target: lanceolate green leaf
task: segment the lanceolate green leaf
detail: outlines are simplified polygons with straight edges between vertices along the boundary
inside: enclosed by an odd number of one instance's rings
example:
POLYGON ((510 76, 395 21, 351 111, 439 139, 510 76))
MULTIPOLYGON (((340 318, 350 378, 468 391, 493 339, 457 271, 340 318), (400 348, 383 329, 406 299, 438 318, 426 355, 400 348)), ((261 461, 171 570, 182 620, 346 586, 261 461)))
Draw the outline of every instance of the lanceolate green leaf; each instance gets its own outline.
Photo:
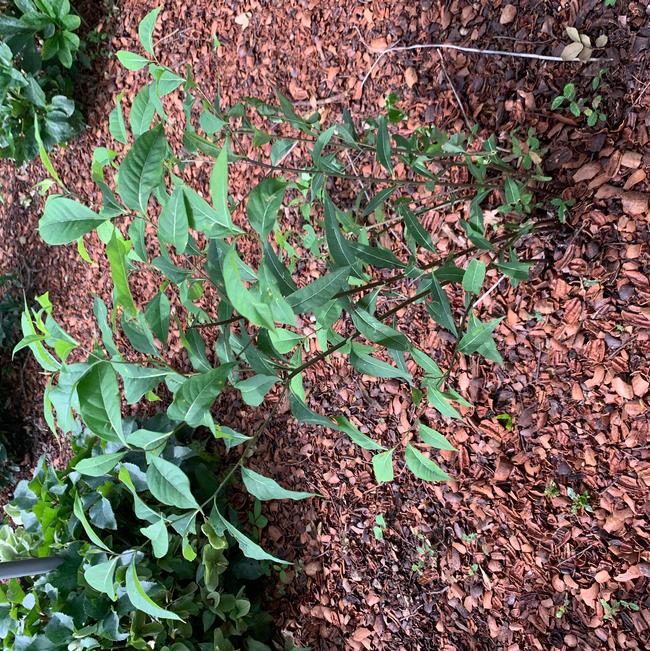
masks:
POLYGON ((349 243, 356 256, 364 262, 376 268, 382 268, 393 269, 406 267, 406 264, 401 261, 389 250, 378 246, 371 246, 356 242, 349 241, 349 243))
POLYGON ((165 293, 161 291, 148 303, 145 309, 145 318, 153 333, 163 345, 167 345, 171 309, 170 302, 165 293))
POLYGON ((470 354, 477 351, 482 346, 492 340, 491 334, 503 319, 502 317, 490 321, 486 323, 481 323, 467 332, 458 343, 458 350, 463 353, 470 354))
POLYGON ((267 376, 258 374, 237 383, 235 386, 241 393, 245 403, 251 406, 259 406, 263 401, 267 393, 278 380, 277 376, 267 376))
POLYGON ((210 519, 221 530, 225 529, 232 535, 246 558, 251 558, 255 560, 266 561, 283 564, 291 564, 286 561, 277 558, 266 552, 258 545, 242 533, 233 525, 221 515, 215 506, 211 514, 210 519))
POLYGON ((456 448, 439 432, 420 422, 419 423, 419 431, 420 437, 424 443, 434 448, 452 451, 456 451, 456 448))
POLYGON ((242 467, 241 469, 242 479, 247 491, 256 498, 262 501, 281 499, 286 499, 299 500, 314 496, 314 493, 298 491, 293 491, 285 489, 272 479, 264 476, 248 468, 242 467))
POLYGON ((177 614, 161 607, 152 600, 144 590, 138 578, 137 573, 134 557, 126 572, 126 589, 128 597, 135 609, 143 612, 155 618, 183 621, 177 614))
POLYGON ((409 207, 404 204, 402 204, 399 209, 404 221, 406 227, 407 233, 414 239, 416 243, 431 251, 435 252, 436 249, 432 242, 431 236, 421 223, 416 215, 411 211, 409 207))
POLYGON ((272 231, 278 214, 284 199, 286 184, 283 180, 273 177, 267 177, 260 182, 249 194, 247 204, 247 214, 250 223, 260 236, 265 240, 272 231))
POLYGON ((380 321, 368 312, 358 307, 354 307, 351 312, 351 316, 354 324, 362 335, 368 339, 385 347, 403 351, 409 350, 410 346, 408 339, 402 334, 393 328, 380 321))
POLYGON ((158 223, 158 234, 160 241, 164 244, 170 244, 174 246, 178 254, 183 253, 187 246, 189 235, 189 224, 183 188, 179 185, 175 189, 171 196, 167 201, 160 215, 158 223))
POLYGON ((81 524, 86 534, 93 544, 108 552, 111 552, 110 548, 101 540, 88 521, 84 512, 82 504, 78 494, 75 492, 73 511, 75 515, 81 524))
POLYGON ((344 416, 340 415, 335 418, 340 430, 346 433, 352 441, 364 449, 372 451, 377 450, 385 450, 384 447, 369 437, 361 432, 344 416))
POLYGON ((106 254, 109 261, 114 290, 115 304, 124 308, 125 312, 129 315, 135 315, 137 311, 129 285, 128 278, 127 255, 131 248, 131 242, 123 239, 118 230, 114 229, 112 236, 106 247, 106 254))
POLYGON ((486 265, 481 261, 477 259, 472 259, 469 264, 464 274, 462 284, 465 291, 478 296, 484 281, 486 273, 486 265))
POLYGON ((183 509, 198 509, 199 505, 192 494, 189 480, 186 474, 177 466, 166 460, 159 457, 152 457, 147 470, 147 487, 154 497, 164 504, 183 509))
POLYGON ((90 586, 99 592, 108 595, 111 600, 115 601, 117 597, 114 584, 115 582, 115 573, 119 558, 117 555, 109 560, 95 565, 86 567, 84 571, 84 577, 90 586))
POLYGON ((114 442, 119 441, 124 442, 119 386, 113 368, 109 362, 97 362, 80 379, 77 386, 77 391, 81 414, 85 423, 92 432, 104 440, 114 442))
POLYGON ((354 251, 340 229, 336 216, 337 210, 327 193, 324 194, 325 229, 329 252, 337 267, 356 269, 356 260, 354 251))
POLYGON ((310 409, 301 398, 292 391, 289 395, 289 401, 291 412, 298 422, 322 426, 338 430, 340 428, 327 418, 310 409))
POLYGON ((378 125, 377 134, 377 143, 376 152, 377 158, 380 163, 389 173, 392 177, 393 172, 393 168, 391 160, 391 147, 389 134, 386 120, 384 116, 380 116, 377 121, 378 125))
POLYGON ((129 123, 133 136, 136 138, 145 133, 150 127, 156 112, 155 106, 151 99, 151 94, 154 86, 150 84, 142 88, 136 95, 132 103, 129 115, 129 123))
POLYGON ((175 420, 184 420, 190 427, 198 427, 204 423, 205 412, 208 412, 212 404, 223 388, 233 364, 226 364, 205 373, 195 375, 184 381, 180 388, 177 392, 172 403, 167 410, 168 417, 175 420))
POLYGON ((163 7, 156 7, 145 16, 140 23, 138 29, 139 38, 145 51, 152 55, 154 54, 152 37, 158 16, 163 7))
POLYGON ((124 118, 121 104, 123 97, 123 93, 120 93, 116 98, 116 106, 109 114, 109 132, 114 139, 123 144, 127 144, 128 142, 124 118))
POLYGON ((136 364, 116 363, 115 368, 123 380, 125 397, 128 404, 133 404, 137 402, 146 394, 154 389, 171 373, 167 368, 144 367, 136 364))
POLYGON ((120 62, 126 69, 134 71, 142 69, 150 63, 149 59, 135 53, 129 51, 121 50, 117 52, 117 57, 120 62))
POLYGON ((117 184, 117 191, 126 206, 135 211, 146 213, 148 200, 154 188, 162 182, 163 174, 163 164, 167 148, 167 144, 162 126, 159 125, 138 137, 124 159, 120 167, 117 184))
POLYGON ((287 301, 296 314, 315 311, 327 302, 347 285, 346 281, 350 273, 350 267, 343 267, 321 277, 309 284, 297 290, 293 293, 287 296, 287 301))
POLYGON ((46 202, 43 214, 39 222, 39 233, 45 242, 52 245, 71 243, 99 226, 106 221, 106 217, 99 215, 85 206, 71 199, 56 195, 48 198, 46 202))
POLYGON ((435 482, 451 480, 451 477, 445 472, 441 468, 413 446, 408 443, 405 453, 405 461, 407 466, 415 476, 423 480, 435 482))
POLYGON ((212 202, 220 223, 231 226, 232 222, 228 205, 228 154, 227 147, 223 146, 217 158, 211 176, 210 183, 210 187, 212 202))
POLYGON ((426 306, 429 312, 436 323, 447 329, 453 334, 457 336, 458 332, 454 320, 449 301, 447 295, 437 279, 435 275, 431 274, 431 302, 426 306))
POLYGON ((361 373, 375 377, 384 378, 400 378, 409 381, 413 378, 410 375, 380 359, 362 352, 353 350, 350 357, 350 362, 355 369, 361 373))
POLYGON ((433 386, 428 386, 427 391, 428 402, 438 411, 445 416, 456 419, 460 419, 461 415, 440 390, 433 386))

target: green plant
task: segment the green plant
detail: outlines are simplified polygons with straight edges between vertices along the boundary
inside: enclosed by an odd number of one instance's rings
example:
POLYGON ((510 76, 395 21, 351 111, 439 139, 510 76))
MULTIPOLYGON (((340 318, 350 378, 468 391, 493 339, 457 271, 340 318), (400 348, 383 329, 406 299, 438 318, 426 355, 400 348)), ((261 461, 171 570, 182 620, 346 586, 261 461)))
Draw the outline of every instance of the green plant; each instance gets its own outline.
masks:
MULTIPOLYGON (((104 246, 113 283, 112 306, 94 297, 94 312, 100 336, 86 351, 56 321, 47 294, 22 315, 23 338, 15 350, 29 347, 48 377, 44 398, 46 420, 54 432, 73 433, 77 415, 97 439, 93 447, 113 478, 110 490, 137 495, 136 513, 153 539, 136 546, 143 558, 130 554, 130 574, 116 573, 115 586, 133 591, 134 575, 148 576, 171 517, 204 525, 178 531, 180 551, 191 557, 210 544, 212 532, 238 544, 246 557, 279 563, 236 527, 226 506, 227 489, 236 480, 257 500, 309 498, 312 493, 288 490, 250 468, 250 455, 286 399, 296 420, 342 432, 355 444, 373 453, 372 467, 378 483, 393 481, 396 449, 413 475, 426 481, 446 481, 451 477, 421 449, 456 450, 440 432, 417 420, 407 442, 389 448, 358 429, 344 414, 322 415, 308 407, 303 373, 338 352, 362 375, 403 382, 445 417, 458 420, 470 404, 454 387, 449 374, 460 356, 477 353, 497 363, 502 362, 492 335, 503 317, 484 318, 477 310, 487 272, 502 273, 514 283, 527 278, 530 263, 519 259, 514 245, 536 227, 532 219, 539 207, 528 181, 544 179, 537 164, 533 173, 503 155, 495 136, 480 142, 474 134, 446 134, 431 126, 406 134, 390 131, 391 115, 381 114, 357 124, 347 112, 342 123, 325 126, 319 114, 301 115, 281 93, 274 105, 250 98, 228 108, 205 95, 186 68, 183 74, 161 65, 154 52, 152 34, 160 8, 146 15, 138 29, 145 55, 121 50, 116 56, 128 70, 148 69, 152 80, 136 94, 129 113, 130 139, 119 94, 108 121, 114 140, 129 145, 123 159, 106 147, 94 151, 92 173, 104 197, 98 213, 67 194, 49 196, 38 229, 47 244, 76 243, 83 255, 83 236, 94 230, 104 246), (187 428, 209 434, 220 451, 240 448, 238 458, 228 466, 216 466, 217 477, 207 471, 196 495, 186 487, 184 456, 160 457, 161 435, 174 437, 187 428), (434 358, 398 329, 398 316, 415 304, 455 338, 450 367, 444 372, 434 358), (457 225, 471 245, 441 256, 421 220, 425 213, 461 203, 468 209, 457 225), (268 405, 262 424, 239 432, 222 422, 213 408, 220 393, 236 391, 247 406, 268 405), (134 433, 123 422, 124 401, 132 409, 143 400, 164 404, 167 425, 134 433), (181 91, 186 120, 183 151, 175 152, 165 137, 166 112, 160 98, 181 91), (229 195, 229 173, 236 164, 262 169, 266 174, 239 203, 229 195), (186 169, 198 163, 211 165, 210 203, 184 180, 186 169), (149 274, 159 289, 144 306, 136 303, 130 283, 149 274), (378 235, 387 224, 399 232, 397 244, 409 251, 405 260, 378 243, 378 235), (182 367, 168 349, 172 334, 181 341, 191 367, 182 367), (358 174, 346 155, 353 153, 359 163, 375 164, 383 170, 376 176, 358 174), (169 471, 165 487, 182 486, 182 493, 152 490, 151 478, 164 474, 169 471), (141 464, 132 490, 127 459, 136 451, 141 464), (290 243, 295 223, 305 224, 303 242, 290 243), (413 200, 415 190, 423 190, 425 197, 444 196, 444 203, 413 200), (175 510, 144 501, 136 493, 148 490, 152 497, 175 510), (246 230, 234 224, 234 211, 247 215, 246 230), (242 259, 242 250, 254 251, 255 268, 242 259), (280 212, 293 215, 290 229, 281 225, 280 212), (486 223, 483 205, 493 207, 495 217, 486 223), (356 187, 356 196, 344 207, 346 192, 356 187)), ((171 578, 163 591, 152 587, 157 606, 130 596, 122 611, 158 631, 159 608, 174 613, 177 593, 171 578)), ((105 541, 82 526, 90 554, 103 558, 105 541)), ((252 514, 253 537, 267 523, 257 505, 252 514)), ((435 553, 426 539, 418 552, 426 557, 435 553)), ((121 550, 134 546, 127 536, 121 550)), ((72 487, 60 488, 69 500, 72 487)))
POLYGON ((0 143, 0 157, 12 159, 18 163, 31 159, 55 145, 69 140, 81 127, 81 117, 72 98, 72 68, 77 57, 80 45, 79 37, 74 33, 80 25, 80 18, 72 12, 68 0, 14 0, 0 15, 0 143))
POLYGON ((415 533, 420 542, 416 547, 417 559, 412 563, 411 568, 412 572, 420 574, 436 557, 437 553, 428 538, 426 538, 422 533, 415 533))
POLYGON ((546 486, 544 492, 544 496, 549 498, 558 497, 561 493, 558 485, 555 481, 551 480, 546 486))
POLYGON ((384 532, 387 526, 383 514, 378 514, 375 519, 375 525, 373 528, 373 532, 374 536, 377 541, 382 541, 384 538, 384 532))
MULTIPOLYGON (((587 125, 591 127, 595 126, 600 121, 604 121, 608 118, 600 109, 602 99, 602 95, 597 95, 592 98, 590 104, 588 100, 576 96, 576 87, 574 83, 569 83, 564 86, 562 94, 555 97, 551 104, 551 110, 556 110, 566 102, 567 102, 569 110, 575 117, 585 116, 587 120, 587 125)), ((599 76, 594 79, 602 79, 599 76)))
POLYGON ((223 500, 216 497, 219 481, 213 470, 224 462, 211 441, 161 416, 139 423, 132 420, 120 422, 126 442, 106 443, 86 429, 75 427, 73 442, 74 457, 66 469, 58 471, 41 459, 32 480, 18 484, 14 501, 5 507, 15 526, 0 526, 0 560, 13 560, 32 556, 55 555, 62 559, 62 566, 42 577, 13 580, 0 586, 0 625, 4 650, 48 649, 78 651, 92 648, 179 651, 246 648, 257 651, 270 650, 271 620, 261 609, 257 585, 274 559, 230 523, 238 520, 223 500))
POLYGON ((589 513, 593 513, 593 510, 589 503, 590 497, 588 490, 578 495, 571 487, 567 487, 567 495, 571 501, 571 514, 576 515, 583 510, 589 513))
POLYGON ((612 600, 611 603, 602 597, 599 601, 604 611, 603 620, 606 621, 613 619, 617 616, 621 609, 626 609, 635 612, 640 611, 640 606, 636 603, 623 600, 612 600))
POLYGON ((555 615, 556 619, 562 619, 566 614, 568 610, 570 603, 569 597, 565 596, 563 603, 557 608, 555 615))
POLYGON ((500 413, 495 418, 503 423, 504 426, 507 431, 512 431, 514 426, 512 416, 508 413, 500 413))
POLYGON ((604 6, 607 7, 614 7, 616 4, 616 0, 604 0, 604 6))

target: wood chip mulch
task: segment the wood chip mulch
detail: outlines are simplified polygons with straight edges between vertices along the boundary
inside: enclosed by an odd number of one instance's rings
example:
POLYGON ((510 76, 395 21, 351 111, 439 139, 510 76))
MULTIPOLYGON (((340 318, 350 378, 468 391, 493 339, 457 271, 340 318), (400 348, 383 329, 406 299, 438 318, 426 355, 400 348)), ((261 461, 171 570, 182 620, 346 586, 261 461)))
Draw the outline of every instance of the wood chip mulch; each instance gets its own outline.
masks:
MULTIPOLYGON (((487 134, 534 128, 548 150, 545 159, 554 192, 576 200, 567 224, 528 239, 526 255, 535 261, 530 280, 515 289, 502 282, 481 305, 482 316, 506 316, 497 333, 504 366, 471 359, 458 368, 453 379, 476 406, 462 422, 449 422, 430 409, 418 412, 401 384, 358 376, 339 357, 309 372, 304 380, 314 409, 329 416, 344 412, 363 431, 392 447, 405 439, 419 415, 454 442, 459 451, 436 456, 456 479, 445 485, 423 484, 398 464, 395 483, 378 487, 371 477, 370 457, 339 434, 297 424, 283 406, 253 460, 254 467, 291 488, 314 490, 326 498, 297 503, 268 503, 264 545, 296 562, 284 587, 270 602, 286 638, 315 649, 419 650, 646 649, 650 635, 650 431, 648 411, 650 372, 649 190, 650 154, 650 10, 644 2, 619 3, 612 10, 598 0, 557 2, 369 1, 302 0, 282 3, 263 1, 166 0, 159 35, 163 62, 173 65, 192 63, 197 80, 213 93, 219 84, 226 103, 248 94, 270 100, 276 87, 307 108, 317 106, 334 119, 345 106, 358 116, 376 112, 389 92, 396 91, 413 120, 451 130, 464 127, 463 112, 487 134), (548 104, 569 80, 586 93, 599 65, 553 64, 537 60, 415 50, 385 56, 362 87, 363 77, 386 46, 446 42, 477 48, 558 55, 566 43, 567 24, 593 37, 607 34, 608 86, 603 92, 607 124, 590 130, 567 112, 550 113, 548 104), (387 522, 382 541, 372 533, 378 513, 387 522), (570 495, 583 496, 586 509, 574 509, 570 495), (212 35, 218 35, 223 47, 213 52, 212 35)), ((111 295, 107 265, 82 262, 73 247, 46 247, 35 230, 43 201, 32 186, 45 175, 38 162, 17 170, 3 162, 0 214, 0 272, 18 268, 33 294, 49 290, 58 317, 76 338, 87 344, 95 335, 90 294, 111 295)), ((121 69, 115 59, 98 56, 83 81, 82 98, 89 129, 52 159, 66 185, 93 204, 98 198, 89 170, 94 146, 111 146, 106 117, 119 90, 131 100, 143 77, 121 69)), ((107 14, 88 2, 88 26, 108 35, 101 50, 137 49, 137 22, 156 3, 118 1, 107 14)), ((443 363, 449 359, 450 343, 415 310, 409 313, 407 333, 443 363)), ((24 412, 39 413, 43 378, 30 360, 20 374, 24 412)), ((436 216, 428 225, 442 252, 462 245, 453 214, 436 216)), ((249 414, 233 394, 218 403, 223 422, 250 432, 259 413, 249 414)), ((40 419, 30 417, 35 437, 34 456, 44 450, 65 456, 65 448, 50 440, 40 419)), ((238 200, 251 182, 250 168, 232 172, 233 196, 238 200)), ((189 180, 204 188, 210 169, 195 168, 189 180)), ((102 261, 100 243, 89 237, 90 256, 102 261)), ((154 289, 143 280, 136 293, 142 300, 154 289)), ((174 119, 182 115, 181 105, 169 107, 174 119)))

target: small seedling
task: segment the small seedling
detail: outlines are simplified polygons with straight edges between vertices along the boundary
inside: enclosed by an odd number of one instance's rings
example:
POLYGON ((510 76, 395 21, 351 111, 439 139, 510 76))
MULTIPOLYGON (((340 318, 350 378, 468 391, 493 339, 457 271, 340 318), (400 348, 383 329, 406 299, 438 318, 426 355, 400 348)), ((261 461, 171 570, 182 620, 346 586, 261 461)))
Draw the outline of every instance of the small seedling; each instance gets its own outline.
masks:
POLYGON ((621 609, 626 609, 635 612, 639 611, 640 607, 637 603, 623 600, 614 600, 610 603, 604 599, 599 599, 600 602, 605 612, 602 620, 607 621, 613 619, 617 616, 621 609))
POLYGON ((589 513, 593 513, 593 510, 589 503, 590 497, 589 492, 586 491, 578 495, 572 488, 568 487, 567 490, 567 495, 571 500, 572 504, 571 509, 571 514, 576 515, 583 510, 589 513))
POLYGON ((600 121, 604 121, 608 118, 600 109, 602 99, 602 95, 597 95, 591 99, 591 104, 584 98, 577 97, 575 84, 569 83, 564 86, 562 94, 555 97, 551 104, 551 110, 557 110, 566 102, 571 113, 578 119, 583 114, 587 119, 587 125, 591 127, 595 126, 600 121))
POLYGON ((558 619, 562 619, 566 613, 570 604, 568 596, 565 596, 565 598, 563 604, 559 606, 557 610, 556 609, 555 617, 558 619))
POLYGON ((477 563, 473 563, 468 571, 468 576, 471 577, 477 574, 479 569, 479 565, 477 563))
POLYGON ((376 540, 379 541, 383 541, 384 537, 384 532, 386 528, 386 523, 383 514, 378 514, 375 519, 376 524, 373 528, 373 532, 376 540))
POLYGON ((555 481, 551 480, 545 488, 544 492, 544 496, 549 498, 553 498, 559 496, 560 494, 559 486, 555 481))
POLYGON ((614 7, 616 4, 616 0, 604 0, 604 6, 607 7, 614 7))
POLYGON ((566 221, 566 218, 568 214, 568 209, 576 203, 575 199, 563 200, 560 196, 552 199, 550 203, 556 208, 558 219, 563 225, 566 221))
MULTIPOLYGON (((504 426, 507 431, 513 431, 513 421, 512 416, 508 413, 502 413, 496 416, 496 420, 502 421, 504 426)), ((535 313, 536 319, 538 313, 535 313)))
POLYGON ((416 561, 412 563, 411 570, 416 573, 419 573, 423 571, 429 561, 436 557, 436 551, 431 545, 430 541, 418 532, 417 536, 422 543, 416 547, 418 557, 416 561))
POLYGON ((466 543, 471 543, 477 540, 478 536, 478 533, 474 532, 473 532, 469 534, 463 534, 462 537, 462 541, 466 543))
POLYGON ((248 519, 253 528, 253 534, 255 539, 259 541, 262 531, 268 524, 268 520, 262 513, 262 505, 260 501, 256 499, 252 511, 248 513, 248 519))

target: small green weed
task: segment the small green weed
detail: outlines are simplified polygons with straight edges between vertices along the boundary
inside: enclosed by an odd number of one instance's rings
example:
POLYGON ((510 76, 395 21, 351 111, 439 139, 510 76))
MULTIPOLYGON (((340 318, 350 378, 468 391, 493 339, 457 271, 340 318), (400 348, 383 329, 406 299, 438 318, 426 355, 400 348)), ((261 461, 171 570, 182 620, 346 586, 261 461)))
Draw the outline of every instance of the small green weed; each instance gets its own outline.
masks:
MULTIPOLYGON (((606 114, 601 111, 602 95, 597 95, 590 100, 592 101, 577 96, 575 83, 569 83, 564 86, 562 94, 555 97, 551 104, 551 110, 556 110, 566 103, 571 113, 574 117, 579 118, 582 114, 587 120, 587 125, 591 127, 595 126, 599 121, 604 122, 607 118, 606 114)), ((598 78, 598 88, 603 77, 600 72, 598 78)))
POLYGON ((594 512, 589 502, 590 496, 588 490, 578 495, 571 487, 567 487, 567 495, 571 500, 572 504, 571 509, 571 514, 576 515, 583 510, 589 513, 594 512))
POLYGON ((626 609, 635 612, 639 611, 640 607, 637 603, 623 600, 619 600, 613 599, 610 604, 607 600, 600 598, 600 602, 605 612, 602 620, 607 621, 614 619, 622 609, 626 609))
POLYGON ((384 537, 384 532, 386 528, 386 523, 383 514, 378 514, 375 519, 376 524, 373 528, 373 532, 374 536, 377 541, 383 541, 384 537))

